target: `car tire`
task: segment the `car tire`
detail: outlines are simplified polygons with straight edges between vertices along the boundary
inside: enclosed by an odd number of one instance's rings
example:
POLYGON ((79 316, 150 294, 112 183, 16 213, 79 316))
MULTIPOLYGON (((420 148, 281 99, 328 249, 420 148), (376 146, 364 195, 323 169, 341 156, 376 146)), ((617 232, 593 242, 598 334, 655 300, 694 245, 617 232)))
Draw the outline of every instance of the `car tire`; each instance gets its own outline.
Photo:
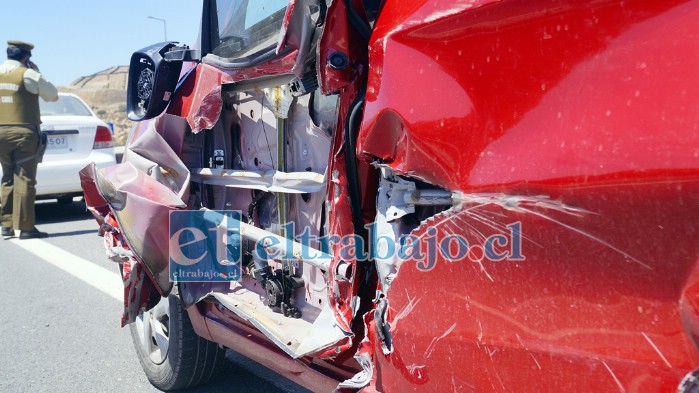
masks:
POLYGON ((168 391, 192 387, 206 383, 215 375, 225 362, 225 351, 216 344, 200 337, 195 333, 187 312, 182 307, 179 299, 175 294, 162 299, 152 310, 140 314, 135 322, 130 325, 130 331, 142 367, 151 384, 161 390, 168 391))

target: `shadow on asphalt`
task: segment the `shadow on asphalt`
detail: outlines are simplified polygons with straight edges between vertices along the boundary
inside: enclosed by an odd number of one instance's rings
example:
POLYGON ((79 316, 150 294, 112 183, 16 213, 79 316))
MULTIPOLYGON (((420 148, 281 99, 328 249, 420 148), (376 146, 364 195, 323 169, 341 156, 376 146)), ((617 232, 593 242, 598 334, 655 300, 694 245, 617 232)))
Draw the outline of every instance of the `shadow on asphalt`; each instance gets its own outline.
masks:
POLYGON ((87 230, 76 231, 58 232, 51 232, 49 236, 51 238, 82 235, 87 234, 94 234, 96 235, 98 230, 96 227, 95 229, 87 230))
POLYGON ((180 392, 195 393, 259 393, 276 392, 299 393, 312 393, 312 391, 306 389, 277 374, 263 366, 231 350, 227 350, 226 353, 227 364, 221 369, 219 375, 206 385, 183 390, 180 392), (248 369, 255 368, 255 374, 248 369), (267 382, 274 379, 276 383, 267 382), (261 380, 259 374, 262 374, 263 378, 261 380))
MULTIPOLYGON (((80 221, 93 217, 87 210, 84 201, 76 199, 72 204, 58 204, 55 200, 39 201, 36 202, 35 206, 36 224, 49 224, 54 223, 80 221)), ((95 229, 96 232, 97 225, 95 229)))

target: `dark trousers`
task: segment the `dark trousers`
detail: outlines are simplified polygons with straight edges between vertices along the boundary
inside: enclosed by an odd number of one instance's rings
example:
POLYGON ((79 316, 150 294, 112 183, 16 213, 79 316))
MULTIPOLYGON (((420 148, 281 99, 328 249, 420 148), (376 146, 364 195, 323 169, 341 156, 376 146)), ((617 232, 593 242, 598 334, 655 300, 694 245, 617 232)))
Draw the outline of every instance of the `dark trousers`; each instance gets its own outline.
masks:
POLYGON ((33 126, 0 126, 0 162, 2 166, 2 182, 0 195, 2 227, 9 227, 19 230, 26 231, 34 228, 35 222, 34 206, 36 194, 36 182, 37 164, 36 155, 39 143, 39 135, 33 126))

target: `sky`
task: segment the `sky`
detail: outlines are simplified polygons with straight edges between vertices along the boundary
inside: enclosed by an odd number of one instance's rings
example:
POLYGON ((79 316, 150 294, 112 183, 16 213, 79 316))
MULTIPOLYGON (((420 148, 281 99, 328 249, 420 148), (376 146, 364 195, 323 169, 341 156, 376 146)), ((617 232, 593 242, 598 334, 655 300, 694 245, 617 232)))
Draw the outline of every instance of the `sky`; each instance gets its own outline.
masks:
MULTIPOLYGON (((57 86, 67 86, 80 77, 90 75, 114 66, 128 65, 132 52, 165 40, 164 23, 159 20, 149 19, 148 16, 164 19, 168 40, 190 45, 197 39, 201 18, 202 0, 120 0, 116 1, 94 0, 63 0, 59 1, 43 0, 0 0, 1 19, 0 26, 0 47, 7 48, 6 40, 21 40, 33 43, 32 60, 46 78, 57 86)), ((2 62, 6 59, 5 53, 0 53, 2 62)))

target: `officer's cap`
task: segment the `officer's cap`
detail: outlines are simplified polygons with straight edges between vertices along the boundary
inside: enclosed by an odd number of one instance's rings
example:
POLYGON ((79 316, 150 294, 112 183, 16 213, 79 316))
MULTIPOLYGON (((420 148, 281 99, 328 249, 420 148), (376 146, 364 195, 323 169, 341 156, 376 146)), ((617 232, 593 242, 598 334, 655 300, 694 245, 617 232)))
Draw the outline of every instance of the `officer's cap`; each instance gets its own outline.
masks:
POLYGON ((31 51, 34 47, 34 45, 30 43, 22 41, 16 40, 7 40, 8 48, 17 48, 27 52, 31 52, 31 51))

